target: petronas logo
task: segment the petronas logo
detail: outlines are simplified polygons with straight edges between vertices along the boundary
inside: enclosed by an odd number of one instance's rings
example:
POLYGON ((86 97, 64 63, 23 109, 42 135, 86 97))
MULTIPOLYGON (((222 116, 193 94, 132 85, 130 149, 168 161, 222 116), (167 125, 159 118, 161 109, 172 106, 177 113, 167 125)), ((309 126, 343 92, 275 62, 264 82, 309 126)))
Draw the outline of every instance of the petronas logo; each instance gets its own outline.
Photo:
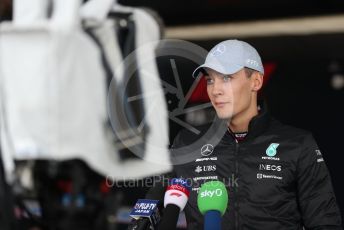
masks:
POLYGON ((271 143, 270 145, 266 150, 266 155, 271 157, 275 156, 277 152, 277 147, 280 145, 277 143, 271 143))

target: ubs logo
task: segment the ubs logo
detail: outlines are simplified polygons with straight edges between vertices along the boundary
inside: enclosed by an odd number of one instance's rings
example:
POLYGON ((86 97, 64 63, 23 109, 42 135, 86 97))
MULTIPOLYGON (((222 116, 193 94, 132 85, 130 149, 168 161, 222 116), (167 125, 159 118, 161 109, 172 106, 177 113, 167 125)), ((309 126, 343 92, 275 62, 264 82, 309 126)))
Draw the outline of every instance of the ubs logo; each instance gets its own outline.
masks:
POLYGON ((211 51, 211 56, 215 57, 218 56, 223 55, 221 54, 225 53, 226 49, 225 45, 221 44, 217 46, 211 51))
POLYGON ((195 170, 194 171, 198 173, 205 172, 215 172, 216 170, 216 165, 209 165, 205 166, 201 167, 203 166, 197 166, 195 170))
POLYGON ((209 156, 211 153, 212 155, 212 153, 214 149, 213 145, 209 144, 205 144, 207 145, 202 146, 201 151, 201 155, 204 156, 209 156))

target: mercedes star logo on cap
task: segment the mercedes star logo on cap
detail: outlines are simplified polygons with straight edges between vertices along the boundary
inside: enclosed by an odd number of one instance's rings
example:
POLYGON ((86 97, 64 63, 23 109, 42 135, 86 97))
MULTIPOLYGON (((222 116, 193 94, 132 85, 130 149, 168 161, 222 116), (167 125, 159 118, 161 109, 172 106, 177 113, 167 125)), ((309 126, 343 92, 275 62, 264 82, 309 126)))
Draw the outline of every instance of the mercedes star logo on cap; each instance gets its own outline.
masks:
POLYGON ((226 49, 225 45, 221 44, 218 45, 218 46, 214 48, 214 49, 211 53, 211 55, 216 57, 217 56, 221 55, 222 54, 226 51, 226 49))

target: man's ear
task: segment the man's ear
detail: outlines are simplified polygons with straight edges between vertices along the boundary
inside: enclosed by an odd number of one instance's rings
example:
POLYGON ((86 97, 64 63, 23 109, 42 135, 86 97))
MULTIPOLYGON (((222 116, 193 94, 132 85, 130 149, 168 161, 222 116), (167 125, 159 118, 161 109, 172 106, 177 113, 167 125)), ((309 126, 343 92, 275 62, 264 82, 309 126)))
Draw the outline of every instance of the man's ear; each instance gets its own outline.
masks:
POLYGON ((252 80, 252 90, 257 92, 258 91, 262 88, 263 84, 263 74, 259 73, 261 72, 255 71, 254 72, 251 76, 252 80))

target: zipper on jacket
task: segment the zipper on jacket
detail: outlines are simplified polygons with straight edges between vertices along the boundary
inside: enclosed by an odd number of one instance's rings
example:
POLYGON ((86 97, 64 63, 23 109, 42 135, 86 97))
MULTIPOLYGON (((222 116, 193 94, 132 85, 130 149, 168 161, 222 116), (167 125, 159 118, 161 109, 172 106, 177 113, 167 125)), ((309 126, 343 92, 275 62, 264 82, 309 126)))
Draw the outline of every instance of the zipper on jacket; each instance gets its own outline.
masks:
MULTIPOLYGON (((238 165, 238 159, 239 147, 239 143, 236 139, 235 150, 235 177, 238 177, 238 170, 239 172, 238 165)), ((238 201, 236 196, 234 204, 235 211, 234 209, 235 221, 235 229, 238 230, 238 201)), ((234 191, 237 196, 238 192, 238 187, 236 186, 235 185, 234 190, 234 191)))

